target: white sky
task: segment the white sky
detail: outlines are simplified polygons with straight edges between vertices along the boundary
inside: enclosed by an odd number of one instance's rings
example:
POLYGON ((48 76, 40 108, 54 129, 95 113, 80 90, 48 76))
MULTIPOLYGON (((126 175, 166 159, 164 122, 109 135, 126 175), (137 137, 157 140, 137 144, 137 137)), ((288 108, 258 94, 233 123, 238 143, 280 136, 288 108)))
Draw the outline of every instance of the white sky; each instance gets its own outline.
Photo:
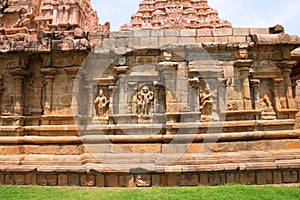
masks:
MULTIPOLYGON (((209 0, 209 5, 219 11, 219 15, 222 19, 226 19, 232 23, 234 27, 270 27, 281 23, 285 28, 287 33, 292 34, 298 34, 300 37, 300 0, 209 0)), ((140 0, 91 0, 93 6, 97 11, 102 24, 107 21, 111 21, 111 28, 113 32, 119 30, 120 26, 130 21, 130 16, 137 11, 140 0)))

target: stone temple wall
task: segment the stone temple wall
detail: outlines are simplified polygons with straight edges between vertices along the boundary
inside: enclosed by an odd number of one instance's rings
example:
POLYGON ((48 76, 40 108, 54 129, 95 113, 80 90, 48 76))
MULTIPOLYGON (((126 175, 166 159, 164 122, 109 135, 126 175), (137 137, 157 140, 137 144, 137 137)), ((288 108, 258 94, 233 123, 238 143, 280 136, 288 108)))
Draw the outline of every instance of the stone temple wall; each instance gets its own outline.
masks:
MULTIPOLYGON (((299 111, 300 96, 298 55, 294 50, 300 46, 300 37, 286 34, 282 26, 270 28, 215 28, 135 30, 109 33, 109 23, 91 32, 79 24, 70 26, 63 22, 71 17, 65 11, 56 27, 52 26, 55 19, 41 13, 38 18, 30 19, 30 12, 21 13, 23 17, 18 18, 21 11, 20 5, 15 8, 11 5, 1 8, 1 19, 8 13, 18 22, 16 27, 6 27, 4 19, 0 37, 0 184, 53 185, 70 185, 112 187, 184 186, 231 184, 235 183, 250 184, 296 183, 300 181, 299 154, 300 150, 299 111), (30 26, 44 25, 37 31, 30 26)), ((54 13, 58 1, 42 1, 44 5, 43 11, 54 13)), ((73 8, 84 9, 81 4, 71 1, 64 4, 66 10, 73 8)), ((146 6, 151 1, 143 1, 146 6)), ((190 14, 196 13, 190 9, 190 14)))
POLYGON ((69 38, 65 35, 48 34, 42 35, 36 43, 8 40, 1 40, 1 114, 0 183, 11 184, 65 185, 102 186, 122 186, 126 187, 190 185, 214 185, 226 183, 240 183, 255 184, 299 182, 299 129, 295 120, 298 86, 289 76, 297 62, 292 59, 290 52, 300 45, 299 37, 285 34, 270 34, 269 29, 234 28, 216 30, 206 29, 196 30, 140 30, 124 32, 77 34, 75 38, 69 38), (148 113, 139 109, 139 94, 150 100, 148 113), (103 90, 103 107, 99 108, 95 105, 99 90, 103 90), (144 86, 148 87, 148 93, 143 91, 144 86))

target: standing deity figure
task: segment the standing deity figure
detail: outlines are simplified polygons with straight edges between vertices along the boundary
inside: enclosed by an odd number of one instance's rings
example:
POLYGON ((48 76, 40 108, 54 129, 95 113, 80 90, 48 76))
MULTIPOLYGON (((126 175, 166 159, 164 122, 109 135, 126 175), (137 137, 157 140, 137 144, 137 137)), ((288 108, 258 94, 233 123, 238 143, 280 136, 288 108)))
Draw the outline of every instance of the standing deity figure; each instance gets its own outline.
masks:
POLYGON ((212 94, 210 91, 210 88, 208 84, 207 84, 204 91, 200 90, 199 96, 200 104, 200 108, 199 106, 201 113, 201 120, 204 121, 209 121, 212 114, 213 107, 213 103, 212 94))
POLYGON ((154 98, 153 93, 147 86, 144 86, 141 91, 137 93, 137 113, 139 117, 149 117, 150 113, 151 104, 154 98))
POLYGON ((109 101, 105 95, 104 94, 103 90, 101 89, 100 89, 97 97, 96 98, 94 104, 95 102, 96 110, 96 115, 99 117, 105 117, 107 114, 109 101))

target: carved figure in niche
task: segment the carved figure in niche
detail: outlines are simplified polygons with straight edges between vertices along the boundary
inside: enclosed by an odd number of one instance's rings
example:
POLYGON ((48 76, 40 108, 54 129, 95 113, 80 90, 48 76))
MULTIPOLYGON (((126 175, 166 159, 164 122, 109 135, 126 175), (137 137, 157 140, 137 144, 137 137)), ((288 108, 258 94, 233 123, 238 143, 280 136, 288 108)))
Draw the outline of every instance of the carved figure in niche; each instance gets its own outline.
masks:
POLYGON ((109 100, 107 98, 104 94, 103 90, 101 89, 100 88, 98 95, 95 100, 96 114, 97 117, 105 117, 107 116, 109 100))
POLYGON ((269 98, 268 95, 264 95, 264 96, 261 102, 261 107, 262 111, 261 115, 261 119, 266 120, 275 120, 276 118, 276 114, 272 105, 272 103, 269 98))
POLYGON ((33 16, 32 9, 29 13, 27 9, 23 8, 22 8, 20 12, 20 17, 16 23, 12 25, 12 28, 18 28, 25 27, 29 25, 30 25, 31 21, 30 18, 33 16))
POLYGON ((141 175, 139 175, 136 177, 135 184, 139 187, 148 187, 152 184, 149 182, 147 182, 143 180, 141 175))
POLYGON ((211 118, 213 106, 212 92, 211 94, 210 88, 208 84, 206 84, 206 86, 204 90, 200 90, 199 97, 200 105, 201 117, 201 121, 209 121, 211 118))
POLYGON ((239 109, 239 106, 237 101, 229 101, 227 105, 228 106, 228 110, 230 111, 234 111, 239 109))
POLYGON ((150 114, 151 104, 154 98, 153 93, 147 86, 144 86, 141 91, 137 93, 137 109, 137 113, 139 117, 144 117, 148 118, 150 114))

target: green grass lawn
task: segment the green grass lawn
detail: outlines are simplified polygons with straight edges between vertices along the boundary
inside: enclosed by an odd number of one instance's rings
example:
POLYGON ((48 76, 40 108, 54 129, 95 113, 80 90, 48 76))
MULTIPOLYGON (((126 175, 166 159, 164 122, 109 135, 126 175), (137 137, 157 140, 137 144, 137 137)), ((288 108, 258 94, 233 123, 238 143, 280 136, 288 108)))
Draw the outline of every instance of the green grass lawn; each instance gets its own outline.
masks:
POLYGON ((289 187, 281 186, 283 187, 263 186, 249 186, 239 185, 237 186, 200 187, 186 187, 164 188, 152 187, 154 188, 138 188, 134 189, 122 188, 88 188, 66 187, 43 187, 13 186, 0 186, 0 199, 11 199, 15 200, 22 199, 36 199, 47 200, 52 199, 56 200, 61 199, 71 199, 69 200, 77 199, 84 200, 103 199, 107 200, 112 199, 137 199, 148 200, 153 199, 174 200, 178 199, 217 200, 227 199, 234 200, 239 199, 252 200, 250 199, 261 200, 265 199, 268 200, 300 200, 300 186, 289 187))

